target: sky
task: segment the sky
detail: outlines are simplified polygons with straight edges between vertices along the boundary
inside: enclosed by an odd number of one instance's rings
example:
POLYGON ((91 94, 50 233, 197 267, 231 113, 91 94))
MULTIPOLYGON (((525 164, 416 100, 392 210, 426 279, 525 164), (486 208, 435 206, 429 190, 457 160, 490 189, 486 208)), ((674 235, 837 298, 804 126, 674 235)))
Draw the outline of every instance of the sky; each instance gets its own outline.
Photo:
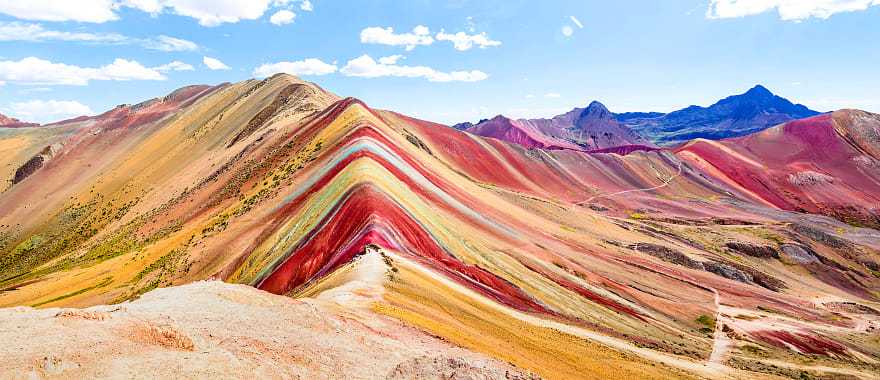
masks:
POLYGON ((285 72, 297 75, 341 96, 354 96, 375 108, 389 109, 433 121, 450 124, 503 114, 510 117, 550 117, 598 99, 613 111, 670 111, 694 104, 703 106, 761 83, 777 94, 820 111, 852 107, 880 113, 880 0, 708 0, 654 1, 398 0, 69 0, 0 0, 0 113, 28 121, 47 122, 105 111, 121 103, 135 103, 161 96, 185 85, 233 82, 285 72))

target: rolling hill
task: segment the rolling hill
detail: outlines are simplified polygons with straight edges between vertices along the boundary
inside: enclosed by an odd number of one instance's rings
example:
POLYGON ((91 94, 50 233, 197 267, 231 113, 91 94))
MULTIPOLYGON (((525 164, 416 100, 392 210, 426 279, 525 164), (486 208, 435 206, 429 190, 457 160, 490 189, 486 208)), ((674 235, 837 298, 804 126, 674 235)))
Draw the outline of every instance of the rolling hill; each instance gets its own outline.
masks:
MULTIPOLYGON (((148 353, 135 354, 131 345, 118 345, 128 356, 146 357, 189 347, 209 353, 226 343, 210 330, 227 323, 253 325, 251 344, 259 353, 226 347, 233 356, 255 367, 258 359, 293 365, 282 352, 305 358, 309 349, 277 346, 271 325, 303 323, 329 335, 342 330, 359 337, 346 352, 322 351, 351 363, 351 352, 370 352, 372 343, 389 356, 376 364, 377 378, 400 368, 405 379, 426 364, 417 357, 432 348, 467 359, 468 371, 549 378, 754 378, 852 376, 868 378, 878 371, 880 312, 880 232, 876 231, 880 116, 850 109, 792 122, 744 137, 720 141, 694 140, 674 149, 609 147, 593 153, 565 138, 534 137, 534 131, 624 128, 597 105, 547 121, 523 122, 497 118, 484 123, 523 132, 491 139, 390 111, 373 109, 361 101, 332 94, 317 85, 283 73, 263 80, 183 88, 162 98, 118 107, 101 115, 35 128, 0 128, 0 157, 7 186, 0 196, 0 306, 91 307, 82 314, 43 313, 29 308, 10 309, 1 319, 32 312, 43 327, 79 323, 45 318, 110 321, 113 333, 129 336, 127 320, 176 321, 176 327, 147 327, 148 353), (262 293, 197 283, 210 278, 295 298, 288 304, 262 293), (162 311, 175 296, 201 307, 162 311), (243 319, 234 322, 236 307, 228 301, 241 303, 243 319)), ((0 333, 17 362, 0 370, 27 370, 29 363, 44 363, 38 345, 8 330, 0 333)), ((600 148, 604 140, 590 138, 579 143, 600 148)), ((92 338, 77 336, 66 342, 88 344, 92 338)), ((323 373, 325 362, 318 361, 312 374, 323 373)), ((427 363, 458 363, 429 357, 427 363)), ((283 338, 298 333, 284 328, 283 338)))

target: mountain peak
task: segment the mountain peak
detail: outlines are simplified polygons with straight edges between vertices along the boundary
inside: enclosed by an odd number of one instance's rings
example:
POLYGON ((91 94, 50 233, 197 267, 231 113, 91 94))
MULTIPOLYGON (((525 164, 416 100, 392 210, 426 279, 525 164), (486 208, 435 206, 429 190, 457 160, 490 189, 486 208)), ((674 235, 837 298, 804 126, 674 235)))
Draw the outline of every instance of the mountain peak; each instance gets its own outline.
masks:
POLYGON ((599 101, 594 100, 588 105, 587 109, 590 110, 588 109, 606 110, 607 112, 607 107, 599 101))
POLYGON ((769 97, 776 96, 772 92, 765 87, 759 84, 757 84, 746 92, 747 93, 742 94, 753 97, 769 97))
POLYGON ((594 100, 588 106, 582 113, 581 116, 583 118, 585 117, 603 119, 609 119, 613 118, 613 114, 608 110, 606 106, 599 102, 594 100))

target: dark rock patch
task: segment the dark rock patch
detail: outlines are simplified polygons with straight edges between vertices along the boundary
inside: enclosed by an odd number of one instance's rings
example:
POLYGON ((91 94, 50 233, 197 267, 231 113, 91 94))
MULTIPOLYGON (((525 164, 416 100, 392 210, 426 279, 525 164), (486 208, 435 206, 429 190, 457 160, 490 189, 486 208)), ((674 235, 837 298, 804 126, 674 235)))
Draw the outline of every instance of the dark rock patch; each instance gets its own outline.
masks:
POLYGON ((779 258, 779 254, 776 249, 770 246, 757 245, 740 242, 729 242, 725 244, 727 248, 737 252, 745 254, 749 256, 761 258, 779 258))
POLYGON ((732 280, 745 283, 753 283, 753 277, 749 274, 745 272, 726 264, 713 262, 705 262, 703 265, 707 271, 732 280))
POLYGON ((658 258, 662 260, 694 269, 705 270, 703 263, 692 259, 680 252, 664 246, 650 243, 638 243, 628 247, 635 250, 658 258))
POLYGON ((880 316, 880 311, 864 305, 852 302, 828 302, 823 304, 827 308, 832 311, 856 314, 862 314, 880 316))
POLYGON ((29 160, 24 164, 16 170, 12 183, 15 184, 19 183, 29 176, 33 174, 43 166, 44 162, 44 157, 41 155, 36 155, 29 160))

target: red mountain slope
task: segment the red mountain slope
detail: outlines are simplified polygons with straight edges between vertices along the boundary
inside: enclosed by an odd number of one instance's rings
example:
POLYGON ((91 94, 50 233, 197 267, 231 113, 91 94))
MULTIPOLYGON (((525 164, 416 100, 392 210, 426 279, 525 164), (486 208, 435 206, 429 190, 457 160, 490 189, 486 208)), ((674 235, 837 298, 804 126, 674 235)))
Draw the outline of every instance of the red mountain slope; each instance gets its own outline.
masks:
POLYGON ((695 140, 677 149, 678 155, 705 169, 730 185, 754 196, 771 205, 782 209, 824 214, 846 221, 880 227, 880 154, 880 116, 856 110, 844 110, 790 122, 752 135, 719 141, 695 140))
POLYGON ((0 114, 0 128, 12 128, 31 127, 40 126, 36 123, 23 122, 17 119, 13 118, 0 114))

